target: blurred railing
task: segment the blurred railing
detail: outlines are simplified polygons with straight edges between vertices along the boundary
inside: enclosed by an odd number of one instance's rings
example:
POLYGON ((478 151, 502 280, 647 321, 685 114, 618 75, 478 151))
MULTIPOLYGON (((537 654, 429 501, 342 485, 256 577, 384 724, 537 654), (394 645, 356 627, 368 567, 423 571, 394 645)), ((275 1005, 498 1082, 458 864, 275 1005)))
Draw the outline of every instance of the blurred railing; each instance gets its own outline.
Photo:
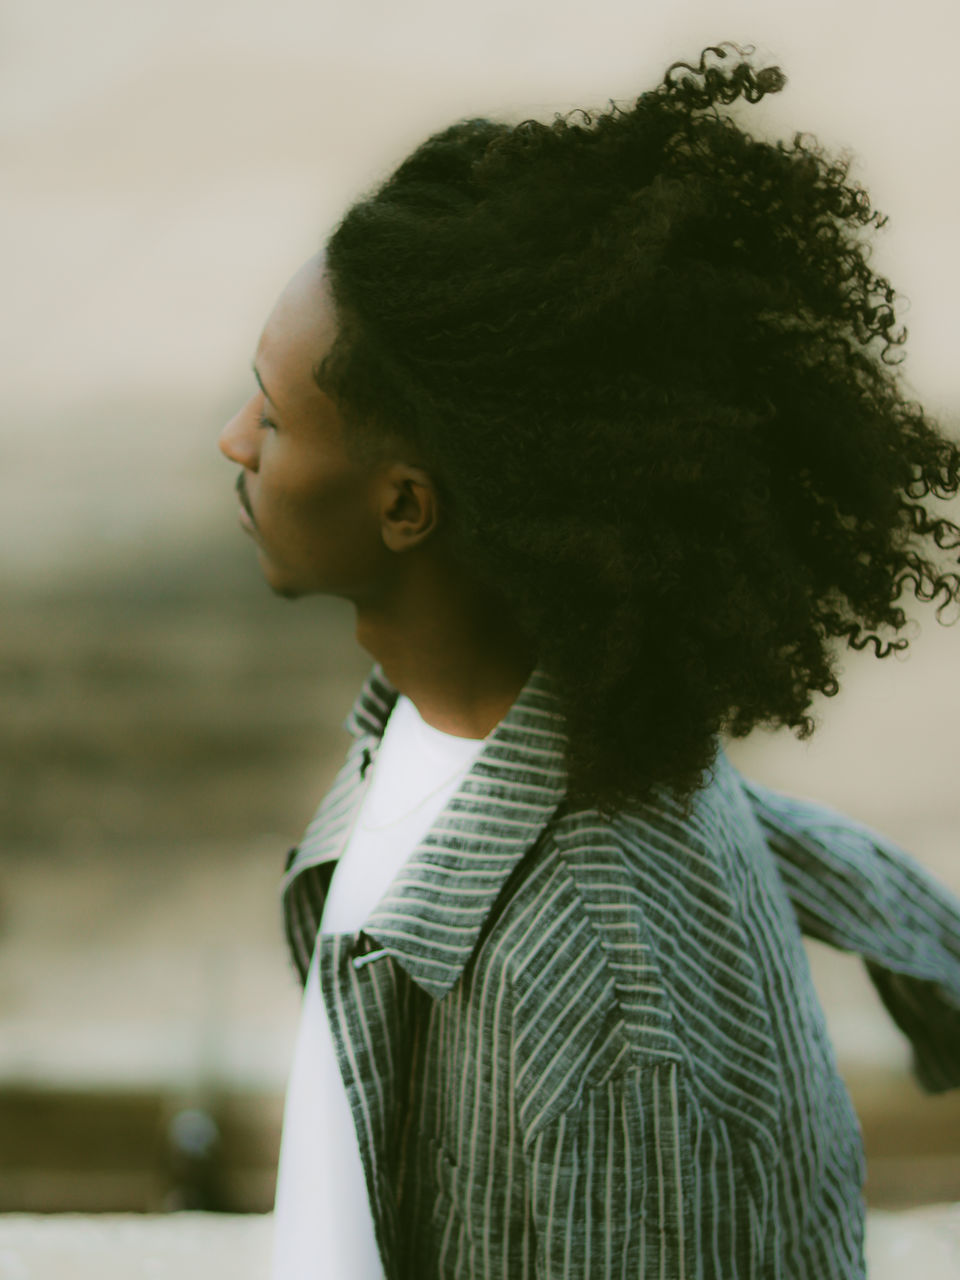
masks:
MULTIPOLYGON (((265 1212, 272 1208, 282 1120, 282 1096, 252 1092, 226 1092, 201 1099, 164 1091, 101 1092, 0 1090, 0 1209, 7 1212, 158 1213, 189 1209, 234 1213, 265 1212)), ((871 1208, 899 1209, 960 1200, 960 1093, 924 1096, 909 1079, 878 1071, 873 1077, 851 1082, 851 1092, 861 1118, 868 1166, 865 1196, 871 1208)))

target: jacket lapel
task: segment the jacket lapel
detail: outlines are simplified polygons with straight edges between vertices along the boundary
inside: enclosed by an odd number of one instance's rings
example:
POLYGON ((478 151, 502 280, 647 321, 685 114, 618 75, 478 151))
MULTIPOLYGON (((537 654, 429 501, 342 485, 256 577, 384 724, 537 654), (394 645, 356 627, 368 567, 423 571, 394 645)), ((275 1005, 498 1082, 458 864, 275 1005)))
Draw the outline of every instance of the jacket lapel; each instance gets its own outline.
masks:
MULTIPOLYGON (((464 970, 501 889, 552 818, 566 792, 565 723, 552 679, 540 668, 534 669, 507 714, 490 734, 461 785, 420 844, 412 852, 369 917, 362 932, 395 960, 421 988, 436 999, 450 990, 464 970)), ((305 834, 282 884, 293 951, 308 962, 331 873, 349 838, 369 781, 368 764, 375 760, 385 725, 398 695, 378 664, 373 668, 344 724, 356 737, 344 765, 305 834), (316 869, 310 877, 312 908, 301 921, 290 909, 290 885, 307 867, 316 869)))

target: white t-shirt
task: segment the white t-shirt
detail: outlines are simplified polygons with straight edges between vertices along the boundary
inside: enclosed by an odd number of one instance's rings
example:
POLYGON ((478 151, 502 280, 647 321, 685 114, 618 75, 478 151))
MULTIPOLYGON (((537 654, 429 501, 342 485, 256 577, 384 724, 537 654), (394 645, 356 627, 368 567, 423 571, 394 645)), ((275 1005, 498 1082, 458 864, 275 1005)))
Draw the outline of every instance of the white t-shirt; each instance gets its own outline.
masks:
MULTIPOLYGON (((286 1096, 276 1194, 272 1280, 384 1280, 352 1114, 339 1069, 322 995, 315 948, 304 992, 300 1024, 286 1096)), ((485 741, 448 735, 424 723, 410 699, 400 695, 390 714, 355 826, 333 874, 321 921, 321 933, 358 932, 459 786, 485 741)))

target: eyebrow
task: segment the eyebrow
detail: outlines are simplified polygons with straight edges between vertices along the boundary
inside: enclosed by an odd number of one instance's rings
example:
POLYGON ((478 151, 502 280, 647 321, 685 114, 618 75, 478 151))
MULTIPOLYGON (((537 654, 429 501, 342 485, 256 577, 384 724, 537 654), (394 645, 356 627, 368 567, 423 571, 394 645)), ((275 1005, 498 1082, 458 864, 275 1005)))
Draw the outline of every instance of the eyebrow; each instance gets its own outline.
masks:
POLYGON ((267 391, 264 385, 260 374, 256 366, 255 359, 251 361, 251 369, 262 392, 266 399, 275 404, 272 398, 267 391))

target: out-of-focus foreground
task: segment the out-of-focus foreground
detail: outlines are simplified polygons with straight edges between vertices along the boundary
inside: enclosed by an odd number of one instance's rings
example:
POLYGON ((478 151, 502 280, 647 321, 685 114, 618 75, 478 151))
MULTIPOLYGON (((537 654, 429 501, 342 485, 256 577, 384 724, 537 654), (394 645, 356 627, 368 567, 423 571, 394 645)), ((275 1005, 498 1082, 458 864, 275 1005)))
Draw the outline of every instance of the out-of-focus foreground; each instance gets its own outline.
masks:
MULTIPOLYGON (((229 1276, 233 1280, 262 1280, 269 1272, 273 1215, 223 1215, 175 1213, 159 1218, 106 1215, 91 1219, 67 1214, 52 1220, 17 1214, 0 1219, 0 1280, 60 1280, 67 1274, 74 1280, 208 1280, 213 1276, 229 1276)), ((901 1280, 907 1276, 923 1276, 924 1280, 954 1280, 960 1248, 960 1206, 941 1206, 899 1213, 872 1210, 868 1219, 866 1254, 869 1280, 901 1280)))

